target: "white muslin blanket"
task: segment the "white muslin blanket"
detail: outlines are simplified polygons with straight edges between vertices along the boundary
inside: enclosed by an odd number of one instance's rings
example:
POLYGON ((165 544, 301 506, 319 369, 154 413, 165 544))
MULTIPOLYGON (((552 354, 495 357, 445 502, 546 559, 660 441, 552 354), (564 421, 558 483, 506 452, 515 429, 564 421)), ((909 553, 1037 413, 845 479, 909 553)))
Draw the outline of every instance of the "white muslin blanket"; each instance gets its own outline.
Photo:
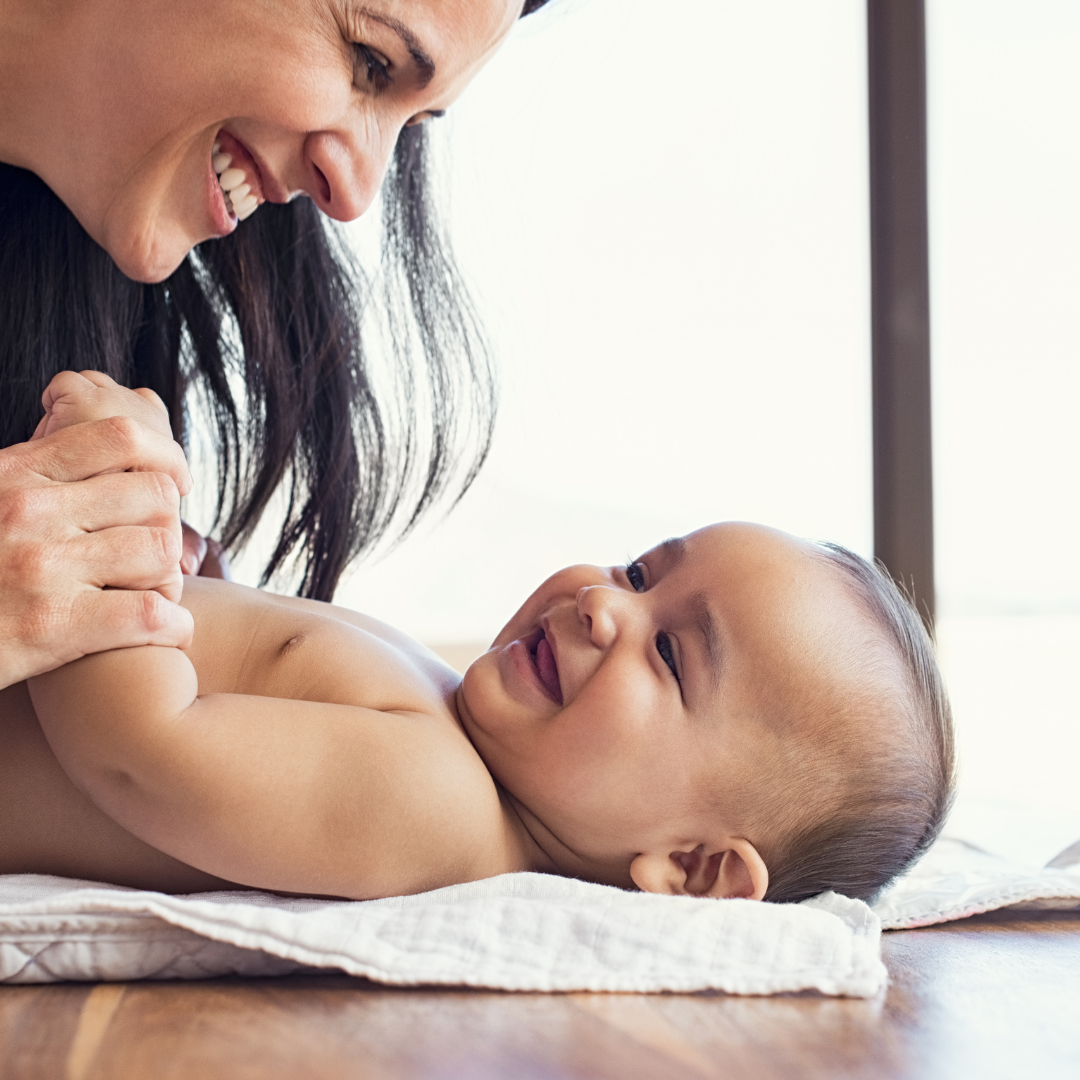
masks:
POLYGON ((409 897, 362 902, 304 900, 254 892, 225 892, 176 896, 37 875, 0 876, 0 982, 198 978, 227 974, 267 976, 311 968, 339 970, 394 985, 455 985, 529 991, 723 991, 742 995, 814 990, 831 995, 870 997, 885 987, 886 973, 880 954, 880 932, 941 922, 1005 906, 1080 907, 1080 843, 1073 862, 1045 869, 1005 860, 957 839, 944 838, 872 907, 831 892, 796 906, 655 896, 539 874, 514 874, 409 897))
POLYGON ((878 919, 864 903, 829 893, 795 906, 648 895, 547 875, 523 872, 409 897, 360 902, 304 900, 244 891, 175 896, 36 875, 0 876, 0 981, 11 983, 158 978, 197 978, 223 974, 274 975, 311 967, 336 969, 395 985, 456 985, 528 991, 724 991, 741 995, 813 990, 829 995, 872 996, 885 985, 878 919))
POLYGON ((940 839, 908 874, 898 880, 873 906, 885 929, 906 929, 954 920, 1005 907, 1020 907, 1036 910, 1080 908, 1080 842, 1073 845, 1044 868, 1002 858, 962 839, 946 836, 940 839))

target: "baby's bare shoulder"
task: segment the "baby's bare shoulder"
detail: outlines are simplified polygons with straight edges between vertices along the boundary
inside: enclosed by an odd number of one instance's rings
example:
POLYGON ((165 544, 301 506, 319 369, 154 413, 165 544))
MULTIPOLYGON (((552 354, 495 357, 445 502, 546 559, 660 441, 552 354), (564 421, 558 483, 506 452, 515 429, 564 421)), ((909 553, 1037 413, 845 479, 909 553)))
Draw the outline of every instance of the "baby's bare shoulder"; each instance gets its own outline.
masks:
MULTIPOLYGON (((200 788, 258 808, 251 835, 241 844, 244 866, 228 862, 230 879, 265 887, 363 897, 414 892, 523 868, 521 844, 496 784, 458 721, 453 697, 461 678, 407 637, 359 614, 216 582, 185 583, 184 601, 195 617, 195 638, 189 653, 198 676, 201 707, 218 742, 206 751, 207 782, 200 788), (255 740, 261 748, 256 762, 247 751, 255 740), (307 808, 299 820, 292 808, 307 808)), ((228 838, 204 838, 199 852, 233 843, 239 826, 232 820, 228 838)), ((215 805, 203 816, 211 823, 223 820, 215 805)))
POLYGON ((377 620, 333 605, 270 593, 222 581, 186 578, 183 602, 195 617, 195 635, 189 655, 199 677, 200 693, 225 692, 355 705, 378 710, 453 715, 448 705, 461 677, 416 641, 377 620))

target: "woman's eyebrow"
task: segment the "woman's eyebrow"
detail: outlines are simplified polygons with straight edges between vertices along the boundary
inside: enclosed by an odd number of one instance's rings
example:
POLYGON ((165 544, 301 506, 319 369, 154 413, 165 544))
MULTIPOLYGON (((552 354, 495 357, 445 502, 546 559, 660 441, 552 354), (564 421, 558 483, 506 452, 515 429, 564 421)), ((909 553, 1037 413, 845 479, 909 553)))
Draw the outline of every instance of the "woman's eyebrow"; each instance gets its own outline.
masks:
POLYGON ((358 12, 366 18, 379 23, 394 31, 406 46, 419 71, 421 87, 426 87, 432 80, 436 73, 435 63, 409 28, 397 19, 374 12, 362 6, 358 12))

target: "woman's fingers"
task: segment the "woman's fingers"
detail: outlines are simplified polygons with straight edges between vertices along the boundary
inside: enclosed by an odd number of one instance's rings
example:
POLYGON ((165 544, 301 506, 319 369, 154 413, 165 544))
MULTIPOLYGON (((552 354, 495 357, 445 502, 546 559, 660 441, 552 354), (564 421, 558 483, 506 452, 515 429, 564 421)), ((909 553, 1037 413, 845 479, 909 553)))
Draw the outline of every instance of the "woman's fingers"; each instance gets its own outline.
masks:
POLYGON ((0 587, 6 601, 20 595, 28 609, 39 602, 50 602, 59 610, 74 596, 88 589, 114 588, 159 591, 168 601, 178 601, 182 593, 180 566, 181 544, 178 528, 135 525, 114 527, 92 532, 77 532, 65 538, 50 535, 40 538, 24 535, 8 545, 8 558, 0 562, 0 587))
MULTIPOLYGON (((28 443, 0 449, 0 688, 96 650, 145 644, 184 645, 191 639, 191 616, 176 604, 182 594, 179 496, 192 484, 182 450, 172 439, 125 415, 75 425, 28 443)), ((153 403, 137 398, 148 409, 153 403)))
POLYGON ((175 531, 166 528, 138 526, 120 526, 85 534, 69 541, 64 550, 75 579, 95 588, 138 590, 155 590, 168 600, 178 603, 183 588, 180 564, 181 542, 175 531))
POLYGON ((191 613, 184 608, 163 598, 158 591, 131 591, 124 589, 111 589, 100 591, 87 591, 79 596, 71 611, 64 636, 72 655, 59 659, 54 667, 85 655, 110 649, 150 645, 186 648, 191 644, 194 624, 191 613))
POLYGON ((39 489, 38 500, 49 499, 59 520, 56 524, 57 535, 72 535, 78 532, 94 532, 122 525, 141 525, 171 528, 179 543, 181 539, 180 506, 179 493, 171 477, 163 473, 132 472, 109 474, 93 477, 81 483, 39 489))
POLYGON ((3 471, 29 470, 46 479, 64 483, 73 483, 102 473, 132 470, 165 473, 173 479, 181 496, 191 491, 192 482, 183 451, 175 441, 128 417, 115 416, 105 419, 73 426, 40 439, 8 448, 3 471))
POLYGON ((0 657, 0 686, 7 686, 26 678, 49 671, 86 655, 109 649, 148 645, 185 648, 190 645, 193 633, 193 619, 189 611, 165 599, 156 591, 117 590, 86 590, 66 598, 69 602, 59 607, 42 597, 40 603, 22 604, 18 619, 2 617, 4 636, 0 657))

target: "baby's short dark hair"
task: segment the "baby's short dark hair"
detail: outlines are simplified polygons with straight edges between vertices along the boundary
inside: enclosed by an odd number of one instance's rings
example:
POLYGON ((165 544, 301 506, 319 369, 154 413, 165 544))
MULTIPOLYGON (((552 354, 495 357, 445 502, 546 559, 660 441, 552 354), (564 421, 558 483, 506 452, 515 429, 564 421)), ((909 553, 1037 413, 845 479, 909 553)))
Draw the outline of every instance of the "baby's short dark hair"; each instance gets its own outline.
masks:
MULTIPOLYGON (((882 636, 893 667, 900 672, 899 711, 905 717, 904 730, 872 747, 861 748, 856 768, 848 760, 839 788, 839 806, 802 822, 762 851, 771 876, 764 900, 793 903, 828 890, 869 901, 917 860, 938 836, 952 802, 955 782, 955 752, 951 710, 930 637, 915 608, 884 569, 838 545, 820 544, 816 551, 837 569, 882 636)), ((816 780, 810 762, 787 779, 797 791, 810 791, 816 780)), ((850 731, 838 725, 833 734, 835 752, 850 731)))

